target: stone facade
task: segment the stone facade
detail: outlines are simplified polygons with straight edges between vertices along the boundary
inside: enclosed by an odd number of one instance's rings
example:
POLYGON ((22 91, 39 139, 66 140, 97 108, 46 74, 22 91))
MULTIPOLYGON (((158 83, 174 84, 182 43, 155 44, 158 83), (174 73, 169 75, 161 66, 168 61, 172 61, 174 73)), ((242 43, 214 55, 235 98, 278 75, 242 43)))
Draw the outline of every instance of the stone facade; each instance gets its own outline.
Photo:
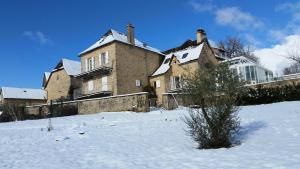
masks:
POLYGON ((49 78, 46 86, 45 87, 46 92, 47 90, 48 99, 47 97, 47 102, 49 102, 52 100, 56 100, 62 98, 68 98, 71 84, 71 78, 66 72, 64 69, 61 69, 54 72, 52 72, 49 78))
POLYGON ((115 43, 111 43, 107 45, 92 51, 81 56, 81 66, 82 72, 86 72, 90 70, 87 69, 88 60, 93 58, 94 62, 94 67, 95 69, 100 67, 103 66, 111 67, 112 68, 112 72, 103 74, 99 74, 98 76, 94 76, 90 78, 82 78, 82 93, 83 95, 87 95, 100 92, 102 91, 102 77, 107 77, 107 81, 108 91, 112 92, 113 96, 117 94, 116 77, 116 45, 115 43), (102 53, 107 53, 108 55, 108 63, 100 65, 100 57, 102 53), (88 87, 92 81, 93 85, 92 90, 88 87))
POLYGON ((42 100, 28 99, 10 99, 6 98, 8 99, 1 99, 0 104, 1 105, 11 105, 26 106, 30 106, 35 105, 42 104, 46 103, 46 100, 42 100))
POLYGON ((143 87, 149 85, 149 81, 148 77, 154 72, 159 65, 162 56, 160 54, 137 47, 130 44, 126 44, 118 41, 115 41, 106 45, 96 49, 88 53, 81 55, 81 62, 82 72, 94 71, 88 69, 89 60, 93 60, 94 69, 98 69, 102 66, 111 68, 111 71, 106 73, 100 73, 95 76, 86 77, 82 76, 82 89, 83 95, 89 95, 95 93, 110 91, 112 96, 113 95, 127 94, 141 92, 143 91, 143 87), (105 52, 108 56, 108 60, 106 64, 100 66, 100 56, 105 52), (103 90, 103 77, 107 77, 107 91, 103 90))
POLYGON ((163 94, 165 93, 172 92, 176 92, 177 91, 172 91, 170 80, 171 82, 171 77, 182 77, 186 74, 195 72, 196 70, 201 69, 201 66, 205 65, 208 61, 214 64, 218 64, 219 63, 210 47, 209 47, 207 42, 203 42, 203 48, 199 54, 199 59, 193 60, 189 62, 181 64, 176 58, 177 57, 172 57, 172 59, 170 63, 170 69, 165 73, 161 74, 157 76, 150 77, 150 82, 153 87, 155 87, 155 91, 157 96, 157 101, 159 105, 164 103, 163 102, 163 94), (159 80, 160 82, 160 86, 158 87, 153 84, 159 80))

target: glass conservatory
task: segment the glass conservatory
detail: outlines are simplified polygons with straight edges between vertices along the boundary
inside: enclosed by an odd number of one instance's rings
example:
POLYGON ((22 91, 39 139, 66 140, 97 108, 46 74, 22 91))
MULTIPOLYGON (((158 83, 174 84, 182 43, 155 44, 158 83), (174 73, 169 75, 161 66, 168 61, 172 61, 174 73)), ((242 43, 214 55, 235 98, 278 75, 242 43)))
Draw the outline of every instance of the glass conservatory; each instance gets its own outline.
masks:
POLYGON ((247 84, 254 84, 268 82, 272 80, 273 76, 273 72, 265 68, 251 60, 243 56, 239 57, 238 57, 226 60, 225 62, 229 63, 230 67, 230 70, 238 74, 239 74, 241 79, 246 81, 247 84))

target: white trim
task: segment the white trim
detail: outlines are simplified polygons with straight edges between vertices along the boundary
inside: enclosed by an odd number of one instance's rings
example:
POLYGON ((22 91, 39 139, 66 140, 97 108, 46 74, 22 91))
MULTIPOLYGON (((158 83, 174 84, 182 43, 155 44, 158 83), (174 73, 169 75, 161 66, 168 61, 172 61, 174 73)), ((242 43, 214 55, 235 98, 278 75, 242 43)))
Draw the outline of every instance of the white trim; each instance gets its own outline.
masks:
POLYGON ((88 91, 93 91, 94 89, 94 84, 93 80, 89 80, 91 81, 88 81, 87 86, 88 84, 88 91))
POLYGON ((102 90, 100 91, 108 91, 108 77, 107 76, 103 76, 101 79, 101 88, 102 90))

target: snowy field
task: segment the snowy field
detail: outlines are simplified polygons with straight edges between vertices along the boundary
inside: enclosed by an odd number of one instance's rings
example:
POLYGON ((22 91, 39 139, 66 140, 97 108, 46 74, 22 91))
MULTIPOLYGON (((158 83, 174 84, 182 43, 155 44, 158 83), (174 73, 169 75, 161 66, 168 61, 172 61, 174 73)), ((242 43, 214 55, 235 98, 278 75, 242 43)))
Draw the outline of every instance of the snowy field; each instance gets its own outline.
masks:
POLYGON ((300 102, 284 102, 275 104, 243 107, 240 113, 242 129, 240 137, 242 144, 229 149, 203 150, 198 150, 194 141, 184 132, 185 124, 181 121, 181 117, 188 112, 184 109, 179 109, 172 111, 164 111, 160 110, 137 114, 129 112, 117 113, 104 113, 92 115, 82 115, 52 119, 54 130, 50 132, 45 131, 49 120, 41 120, 6 123, 0 124, 0 169, 113 169, 117 168, 126 169, 198 169, 243 169, 248 168, 258 169, 262 168, 287 169, 300 169, 300 102))

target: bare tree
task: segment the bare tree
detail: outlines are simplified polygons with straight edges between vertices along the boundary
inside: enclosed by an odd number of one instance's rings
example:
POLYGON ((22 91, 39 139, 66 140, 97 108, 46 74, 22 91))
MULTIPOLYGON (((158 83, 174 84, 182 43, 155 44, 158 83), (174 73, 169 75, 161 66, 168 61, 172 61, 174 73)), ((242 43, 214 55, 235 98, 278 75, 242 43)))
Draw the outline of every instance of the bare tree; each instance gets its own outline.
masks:
POLYGON ((283 69, 283 74, 286 75, 291 74, 300 73, 300 63, 293 63, 293 64, 283 69))
POLYGON ((292 50, 289 52, 288 53, 287 58, 293 61, 295 61, 295 62, 300 64, 300 46, 298 50, 295 50, 297 49, 292 50))
POLYGON ((252 60, 253 61, 257 62, 259 61, 258 57, 256 57, 253 53, 254 49, 250 46, 252 45, 246 45, 246 46, 242 43, 240 39, 236 37, 227 37, 224 41, 220 41, 218 44, 218 47, 224 49, 225 51, 226 57, 231 58, 242 56, 244 56, 252 60))

